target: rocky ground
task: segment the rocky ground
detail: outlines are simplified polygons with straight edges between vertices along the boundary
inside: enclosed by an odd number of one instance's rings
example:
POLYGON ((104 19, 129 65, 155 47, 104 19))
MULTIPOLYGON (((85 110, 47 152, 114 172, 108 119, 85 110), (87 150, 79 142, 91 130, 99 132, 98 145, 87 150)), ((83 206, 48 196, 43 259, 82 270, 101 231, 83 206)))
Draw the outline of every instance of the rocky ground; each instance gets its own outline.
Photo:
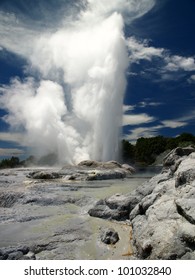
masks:
POLYGON ((132 173, 132 169, 127 165, 123 166, 115 162, 100 163, 93 161, 81 162, 78 166, 66 166, 62 168, 32 168, 6 169, 0 171, 0 259, 108 259, 125 259, 129 257, 131 250, 129 246, 129 234, 131 229, 129 223, 111 221, 100 219, 96 219, 88 215, 88 211, 99 199, 112 194, 118 191, 126 193, 136 188, 145 179, 124 178, 132 173))
POLYGON ((135 182, 132 176, 133 169, 128 165, 123 166, 115 162, 101 163, 93 161, 86 161, 75 167, 67 166, 62 169, 36 169, 2 170, 0 176, 0 259, 151 259, 195 259, 195 149, 191 147, 179 148, 172 151, 164 158, 162 172, 149 180, 137 178, 135 182))
POLYGON ((108 198, 103 199, 97 202, 95 206, 89 210, 89 215, 106 219, 125 220, 130 220, 132 227, 132 245, 134 249, 134 258, 139 259, 195 259, 195 149, 191 147, 185 148, 178 148, 170 152, 163 160, 163 169, 161 173, 138 187, 136 190, 128 194, 116 194, 108 198))

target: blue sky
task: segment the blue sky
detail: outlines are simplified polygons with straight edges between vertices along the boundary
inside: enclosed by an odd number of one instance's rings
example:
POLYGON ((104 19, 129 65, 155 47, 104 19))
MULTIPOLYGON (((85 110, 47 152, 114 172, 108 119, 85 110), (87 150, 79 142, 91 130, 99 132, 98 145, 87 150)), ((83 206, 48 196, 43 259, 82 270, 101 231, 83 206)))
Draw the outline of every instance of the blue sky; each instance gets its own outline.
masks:
MULTIPOLYGON (((150 137, 158 135, 169 137, 174 137, 184 132, 194 133, 195 119, 195 36, 194 28, 195 24, 195 0, 162 0, 148 0, 149 7, 145 7, 146 11, 128 23, 128 14, 124 31, 130 64, 127 73, 127 87, 124 98, 123 115, 123 137, 133 143, 140 137, 150 137)), ((42 1, 43 5, 38 1, 20 1, 2 0, 0 4, 0 18, 1 26, 0 31, 2 40, 0 42, 0 87, 10 86, 10 80, 16 77, 23 79, 30 74, 38 79, 39 73, 32 69, 28 59, 28 50, 27 45, 32 37, 47 29, 57 30, 60 25, 60 19, 65 14, 69 19, 69 13, 71 8, 71 21, 85 4, 81 1, 68 1, 42 1), (17 30, 14 23, 23 22, 17 30), (17 37, 13 34, 17 31, 17 37)), ((7 112, 3 105, 0 109, 0 157, 15 155, 25 156, 29 151, 23 141, 23 131, 15 126, 11 128, 5 120, 7 112)))
POLYGON ((141 136, 148 137, 157 135, 172 136, 174 137, 183 132, 194 133, 195 117, 195 63, 194 59, 195 55, 195 32, 194 34, 195 19, 194 15, 195 11, 195 1, 191 0, 183 1, 166 0, 168 1, 159 1, 156 6, 144 16, 133 23, 133 29, 132 33, 139 42, 140 39, 140 52, 145 58, 136 61, 131 67, 130 74, 128 80, 128 87, 124 103, 132 105, 131 112, 137 115, 137 121, 136 125, 125 126, 124 131, 127 139, 133 140, 141 136), (146 41, 145 46, 143 42, 144 38, 146 41), (146 122, 144 125, 144 113, 146 122))

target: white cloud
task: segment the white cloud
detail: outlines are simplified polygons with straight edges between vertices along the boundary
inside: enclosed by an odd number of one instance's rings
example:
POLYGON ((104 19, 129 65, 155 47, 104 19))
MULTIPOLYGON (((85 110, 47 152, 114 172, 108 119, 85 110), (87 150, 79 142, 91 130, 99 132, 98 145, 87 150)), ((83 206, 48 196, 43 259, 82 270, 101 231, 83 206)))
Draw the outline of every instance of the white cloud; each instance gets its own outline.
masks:
POLYGON ((127 45, 130 53, 129 58, 131 63, 134 62, 139 62, 139 60, 146 60, 151 61, 154 57, 163 58, 163 54, 164 50, 163 48, 157 48, 150 46, 147 40, 139 41, 134 37, 131 37, 127 39, 127 45))
POLYGON ((135 114, 127 115, 123 115, 123 126, 132 125, 137 125, 149 123, 155 121, 155 118, 146 114, 147 113, 144 113, 140 114, 135 114))
POLYGON ((8 149, 0 148, 0 156, 12 156, 23 155, 25 152, 21 149, 8 149))
POLYGON ((158 134, 159 129, 160 129, 164 126, 159 125, 158 126, 148 127, 141 127, 133 129, 129 131, 129 134, 127 134, 123 137, 127 140, 132 141, 130 142, 135 143, 137 139, 143 137, 148 138, 157 136, 158 134))
POLYGON ((158 125, 154 126, 140 127, 129 130, 129 134, 127 134, 123 137, 127 140, 131 141, 133 143, 134 141, 135 143, 137 139, 141 137, 149 138, 150 137, 154 137, 160 134, 160 130, 164 129, 165 128, 174 129, 188 125, 187 120, 195 119, 195 112, 190 112, 192 113, 188 116, 185 116, 185 117, 172 120, 164 120, 160 121, 158 125))
POLYGON ((176 128, 186 126, 188 123, 177 120, 166 120, 162 121, 163 126, 169 128, 176 128))
POLYGON ((123 105, 123 113, 125 113, 129 111, 133 111, 134 110, 136 106, 134 105, 123 105))
POLYGON ((165 70, 171 71, 173 72, 181 70, 188 71, 194 71, 195 69, 195 61, 194 57, 183 57, 178 55, 175 55, 171 56, 167 56, 165 59, 165 60, 167 63, 166 67, 165 65, 165 70))
POLYGON ((143 101, 138 103, 138 107, 144 108, 150 106, 154 106, 154 107, 162 105, 164 103, 158 102, 151 102, 143 101))
POLYGON ((24 135, 20 133, 3 132, 0 132, 0 141, 3 141, 14 142, 18 144, 22 145, 24 139, 24 135))
MULTIPOLYGON (((193 56, 189 57, 186 57, 178 55, 171 54, 169 50, 162 48, 157 48, 149 45, 149 40, 139 40, 132 36, 126 40, 129 53, 129 57, 130 63, 138 63, 142 60, 146 60, 152 62, 153 58, 158 58, 158 63, 153 68, 147 69, 147 73, 154 73, 160 75, 162 80, 166 81, 167 80, 177 80, 183 77, 181 74, 176 76, 175 73, 179 71, 188 72, 195 71, 195 59, 193 56)), ((129 76, 135 76, 138 74, 129 72, 129 76)), ((192 78, 188 79, 188 82, 194 82, 193 75, 192 78)), ((146 76, 144 70, 139 73, 146 76)))

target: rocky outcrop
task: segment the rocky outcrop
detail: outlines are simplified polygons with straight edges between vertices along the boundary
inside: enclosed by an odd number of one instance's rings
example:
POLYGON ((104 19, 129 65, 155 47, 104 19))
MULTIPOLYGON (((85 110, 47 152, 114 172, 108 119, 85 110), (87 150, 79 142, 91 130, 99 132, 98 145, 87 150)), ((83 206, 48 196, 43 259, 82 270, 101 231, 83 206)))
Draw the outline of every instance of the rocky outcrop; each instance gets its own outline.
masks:
POLYGON ((132 226, 133 231, 133 246, 137 258, 142 259, 195 259, 195 168, 195 149, 191 147, 185 148, 178 148, 170 152, 165 158, 163 168, 161 173, 139 187, 133 193, 126 195, 116 195, 99 202, 89 211, 90 215, 103 218, 122 220, 129 220, 132 226))
POLYGON ((120 179, 124 178, 129 175, 135 172, 135 169, 127 164, 122 165, 115 161, 101 162, 89 160, 81 161, 77 166, 65 166, 60 170, 55 172, 51 170, 41 170, 43 171, 38 170, 31 172, 26 177, 39 180, 51 180, 63 178, 63 179, 71 181, 90 181, 99 180, 120 179))

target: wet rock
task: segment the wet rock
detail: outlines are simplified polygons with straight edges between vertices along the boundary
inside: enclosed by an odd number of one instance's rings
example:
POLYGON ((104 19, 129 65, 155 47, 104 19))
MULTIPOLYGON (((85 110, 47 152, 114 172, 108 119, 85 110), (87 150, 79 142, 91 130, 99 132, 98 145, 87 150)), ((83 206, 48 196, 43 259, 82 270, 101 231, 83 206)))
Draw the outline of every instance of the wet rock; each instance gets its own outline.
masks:
POLYGON ((101 241, 106 244, 114 244, 118 242, 119 240, 119 236, 117 232, 112 228, 111 228, 104 230, 101 234, 101 241))

